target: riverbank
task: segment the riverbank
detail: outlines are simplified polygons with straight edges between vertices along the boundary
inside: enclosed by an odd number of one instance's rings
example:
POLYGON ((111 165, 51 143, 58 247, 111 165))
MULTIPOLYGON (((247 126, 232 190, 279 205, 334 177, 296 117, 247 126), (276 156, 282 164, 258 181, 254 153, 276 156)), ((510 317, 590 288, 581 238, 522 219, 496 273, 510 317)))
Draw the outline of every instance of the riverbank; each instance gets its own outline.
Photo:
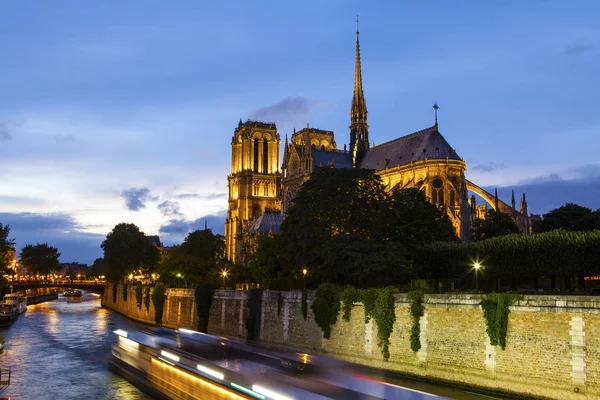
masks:
MULTIPOLYGON (((396 295, 395 320, 390 338, 389 358, 386 362, 380 352, 377 323, 372 319, 365 323, 365 309, 358 303, 352 308, 349 321, 345 321, 340 313, 328 339, 323 338, 310 307, 314 294, 307 294, 304 318, 301 292, 273 292, 265 291, 262 295, 258 321, 258 344, 274 345, 327 356, 435 382, 441 382, 525 397, 556 399, 596 399, 600 394, 600 339, 593 334, 600 329, 600 298, 593 296, 525 296, 510 308, 505 349, 490 344, 479 296, 462 294, 424 295, 424 312, 419 321, 421 348, 415 353, 411 348, 412 318, 409 311, 411 303, 405 294, 396 295)), ((208 333, 246 339, 248 311, 245 291, 217 291, 214 296, 208 326, 208 333)), ((169 289, 165 300, 162 326, 196 329, 199 323, 192 289, 169 289)), ((134 286, 130 288, 125 302, 120 285, 113 303, 112 289, 108 286, 102 304, 136 320, 154 325, 154 308, 137 307, 134 286)))

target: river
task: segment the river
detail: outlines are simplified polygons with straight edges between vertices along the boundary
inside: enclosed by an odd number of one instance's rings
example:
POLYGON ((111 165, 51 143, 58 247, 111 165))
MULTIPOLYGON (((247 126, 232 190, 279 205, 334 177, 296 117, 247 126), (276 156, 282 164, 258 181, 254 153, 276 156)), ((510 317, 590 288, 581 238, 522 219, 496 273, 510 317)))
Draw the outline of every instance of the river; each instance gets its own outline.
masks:
POLYGON ((11 384, 0 396, 18 400, 29 399, 43 400, 76 399, 111 399, 128 400, 151 399, 136 388, 110 370, 108 366, 111 354, 111 346, 116 340, 116 336, 112 332, 116 329, 132 330, 142 326, 100 306, 100 296, 84 292, 84 301, 80 303, 67 303, 64 297, 45 303, 28 306, 28 310, 9 328, 0 328, 6 342, 4 351, 0 356, 0 364, 2 368, 11 367, 12 373, 11 384))

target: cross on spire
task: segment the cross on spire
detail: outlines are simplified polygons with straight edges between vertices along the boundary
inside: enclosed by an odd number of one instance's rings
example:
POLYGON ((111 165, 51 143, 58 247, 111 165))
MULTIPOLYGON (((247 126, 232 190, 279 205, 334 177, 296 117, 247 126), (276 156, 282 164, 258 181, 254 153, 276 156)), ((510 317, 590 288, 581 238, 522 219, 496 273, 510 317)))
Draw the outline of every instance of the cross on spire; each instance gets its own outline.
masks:
POLYGON ((439 105, 438 107, 437 102, 434 102, 433 109, 434 109, 435 119, 435 125, 437 128, 438 122, 438 113, 439 105))

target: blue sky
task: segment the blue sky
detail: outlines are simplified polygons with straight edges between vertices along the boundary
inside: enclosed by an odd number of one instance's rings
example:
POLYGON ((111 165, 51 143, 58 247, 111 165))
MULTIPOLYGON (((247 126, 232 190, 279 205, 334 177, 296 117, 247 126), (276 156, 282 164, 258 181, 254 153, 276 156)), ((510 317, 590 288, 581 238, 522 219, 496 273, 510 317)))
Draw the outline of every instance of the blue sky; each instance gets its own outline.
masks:
POLYGON ((41 241, 60 247, 62 262, 89 262, 101 255, 100 242, 117 222, 134 222, 148 234, 159 234, 166 243, 179 243, 189 229, 203 226, 204 216, 215 231, 222 232, 223 213, 227 206, 226 179, 230 164, 230 139, 239 118, 259 118, 276 122, 282 137, 295 127, 312 126, 335 131, 338 147, 347 142, 354 62, 355 18, 359 13, 364 87, 368 106, 371 142, 381 143, 432 125, 434 100, 439 104, 440 131, 468 164, 467 178, 484 187, 498 187, 502 199, 510 201, 510 190, 526 191, 531 212, 545 212, 569 201, 600 208, 600 116, 599 110, 600 28, 597 23, 600 7, 598 1, 518 1, 490 2, 433 0, 416 2, 303 1, 207 2, 206 1, 0 1, 0 223, 9 223, 18 246, 41 241))

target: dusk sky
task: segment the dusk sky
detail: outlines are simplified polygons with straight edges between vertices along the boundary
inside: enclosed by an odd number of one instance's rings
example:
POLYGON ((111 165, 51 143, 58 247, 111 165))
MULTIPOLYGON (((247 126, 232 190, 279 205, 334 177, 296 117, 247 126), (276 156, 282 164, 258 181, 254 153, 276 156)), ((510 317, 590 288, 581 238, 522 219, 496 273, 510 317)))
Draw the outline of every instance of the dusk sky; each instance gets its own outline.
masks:
POLYGON ((340 0, 290 2, 280 1, 118 1, 0 1, 0 223, 9 224, 18 249, 28 243, 46 242, 60 249, 62 262, 91 262, 103 254, 99 244, 118 222, 133 222, 147 234, 158 234, 166 244, 180 243, 189 230, 204 226, 203 216, 214 231, 222 234, 231 155, 230 140, 240 117, 276 122, 282 138, 295 127, 311 126, 335 131, 339 148, 349 141, 349 113, 353 87, 356 19, 359 14, 364 89, 369 112, 370 140, 381 143, 433 125, 433 102, 438 102, 440 131, 467 164, 467 178, 484 187, 498 187, 502 199, 510 203, 510 190, 526 191, 530 212, 543 213, 569 202, 600 208, 600 83, 599 1, 451 1, 377 2, 340 0))

